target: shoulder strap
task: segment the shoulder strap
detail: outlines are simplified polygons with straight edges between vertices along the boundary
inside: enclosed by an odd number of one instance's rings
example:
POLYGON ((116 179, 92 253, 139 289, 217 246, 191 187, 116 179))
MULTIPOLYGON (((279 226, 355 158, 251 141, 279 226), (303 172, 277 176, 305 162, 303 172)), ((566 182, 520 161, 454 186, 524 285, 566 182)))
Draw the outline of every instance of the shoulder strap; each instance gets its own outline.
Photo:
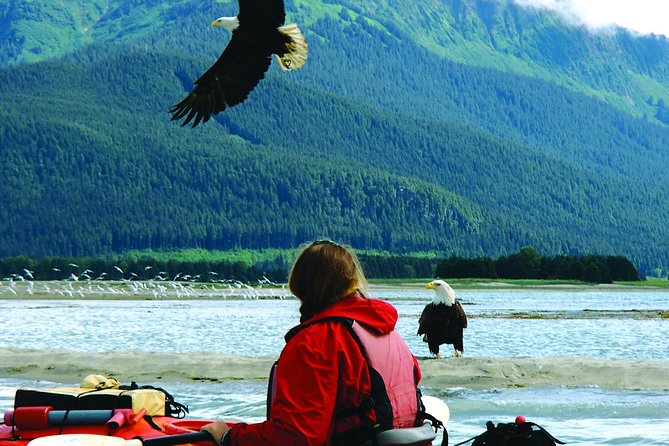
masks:
POLYGON ((370 396, 366 398, 361 406, 357 409, 361 419, 365 418, 369 418, 368 414, 373 408, 376 418, 376 423, 373 430, 380 431, 392 429, 393 425, 393 409, 388 395, 383 377, 375 368, 370 365, 368 356, 365 348, 359 337, 353 327, 355 321, 351 319, 344 319, 344 325, 358 346, 367 366, 369 372, 371 384, 371 391, 370 396))
POLYGON ((268 383, 266 403, 266 419, 270 420, 271 416, 271 404, 274 398, 275 393, 274 388, 275 377, 276 369, 279 361, 275 361, 270 369, 270 373, 268 383))

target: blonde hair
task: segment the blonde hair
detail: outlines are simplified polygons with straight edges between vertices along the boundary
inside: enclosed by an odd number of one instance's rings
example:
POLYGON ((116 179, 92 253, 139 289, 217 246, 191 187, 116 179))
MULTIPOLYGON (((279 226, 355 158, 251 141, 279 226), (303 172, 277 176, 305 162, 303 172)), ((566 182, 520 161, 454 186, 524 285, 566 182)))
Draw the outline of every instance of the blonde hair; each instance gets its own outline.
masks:
POLYGON ((296 259, 291 270, 288 283, 290 290, 302 303, 300 308, 301 320, 303 322, 326 308, 335 302, 345 299, 366 288, 367 284, 362 268, 358 259, 351 249, 327 239, 322 239, 307 245, 300 253, 296 259))

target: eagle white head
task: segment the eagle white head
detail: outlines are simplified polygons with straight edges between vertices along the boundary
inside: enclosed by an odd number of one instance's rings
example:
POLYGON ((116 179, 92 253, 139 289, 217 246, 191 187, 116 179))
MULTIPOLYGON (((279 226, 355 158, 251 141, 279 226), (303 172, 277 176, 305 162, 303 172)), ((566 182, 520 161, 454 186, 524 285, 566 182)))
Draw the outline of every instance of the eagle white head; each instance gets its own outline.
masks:
POLYGON ((425 285, 426 288, 434 290, 435 295, 432 302, 436 303, 446 304, 444 305, 450 306, 455 304, 455 291, 451 288, 449 284, 443 280, 435 280, 425 285))
POLYGON ((211 27, 220 27, 225 29, 231 32, 235 30, 239 25, 239 19, 236 17, 221 17, 211 22, 211 27))

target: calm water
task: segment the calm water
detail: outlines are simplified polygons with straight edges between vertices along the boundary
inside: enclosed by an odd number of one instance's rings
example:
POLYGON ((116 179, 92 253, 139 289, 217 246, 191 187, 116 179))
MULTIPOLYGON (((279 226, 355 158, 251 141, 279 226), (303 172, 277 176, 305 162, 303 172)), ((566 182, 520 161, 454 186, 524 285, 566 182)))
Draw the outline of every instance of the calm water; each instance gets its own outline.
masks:
MULTIPOLYGON (((122 349, 157 352, 213 352, 225 354, 278 355, 283 345, 283 334, 297 323, 298 302, 290 299, 231 298, 216 290, 201 290, 175 300, 165 300, 154 292, 151 300, 27 300, 0 300, 0 346, 43 350, 62 349, 96 352, 122 349), (150 337, 137 335, 148 328, 154 333, 150 337)), ((465 333, 465 355, 471 357, 534 357, 573 356, 601 359, 629 359, 669 361, 669 291, 606 290, 593 288, 586 290, 455 290, 469 317, 469 326, 465 333)), ((452 410, 449 428, 452 444, 484 431, 485 421, 506 422, 521 414, 545 427, 557 437, 573 445, 669 445, 669 391, 661 391, 563 387, 557 382, 554 387, 474 390, 463 388, 426 389, 428 393, 444 399, 452 410)), ((243 382, 213 383, 155 383, 170 390, 180 401, 189 404, 193 417, 260 420, 264 417, 265 382, 243 382)), ((401 314, 398 328, 417 357, 427 358, 427 347, 416 334, 418 316, 431 297, 431 291, 418 288, 403 289, 376 287, 373 296, 390 300, 401 314)), ((11 408, 14 388, 19 387, 53 387, 55 383, 35 382, 9 378, 0 380, 0 410, 11 408)))

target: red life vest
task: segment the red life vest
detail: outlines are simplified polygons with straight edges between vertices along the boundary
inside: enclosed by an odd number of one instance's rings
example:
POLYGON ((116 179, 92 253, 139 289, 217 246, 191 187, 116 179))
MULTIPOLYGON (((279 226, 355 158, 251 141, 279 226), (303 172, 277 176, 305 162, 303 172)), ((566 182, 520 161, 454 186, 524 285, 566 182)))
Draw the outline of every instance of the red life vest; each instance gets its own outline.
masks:
MULTIPOLYGON (((413 356, 405 342, 396 330, 386 335, 379 336, 372 333, 356 322, 352 321, 352 329, 358 339, 358 343, 370 368, 376 370, 381 376, 392 413, 392 425, 381 426, 387 428, 403 428, 415 426, 417 421, 418 405, 417 389, 415 385, 415 380, 413 364, 413 356)), ((377 422, 384 423, 382 419, 377 415, 377 422)), ((375 408, 380 402, 375 400, 375 408)))
MULTIPOLYGON (((410 428, 422 425, 424 415, 420 401, 420 392, 416 385, 416 380, 413 355, 399 333, 395 330, 383 335, 373 333, 360 324, 349 318, 334 316, 317 320, 305 326, 296 327, 286 335, 287 342, 300 331, 309 326, 327 320, 341 321, 356 342, 368 365, 371 382, 371 395, 367 396, 361 406, 340 412, 336 415, 334 435, 331 445, 348 445, 365 444, 377 433, 394 429, 410 428), (341 432, 337 428, 337 420, 342 420, 356 415, 362 423, 356 428, 341 432)), ((275 393, 273 385, 276 366, 276 362, 271 373, 268 389, 267 417, 270 418, 271 406, 275 393)))

